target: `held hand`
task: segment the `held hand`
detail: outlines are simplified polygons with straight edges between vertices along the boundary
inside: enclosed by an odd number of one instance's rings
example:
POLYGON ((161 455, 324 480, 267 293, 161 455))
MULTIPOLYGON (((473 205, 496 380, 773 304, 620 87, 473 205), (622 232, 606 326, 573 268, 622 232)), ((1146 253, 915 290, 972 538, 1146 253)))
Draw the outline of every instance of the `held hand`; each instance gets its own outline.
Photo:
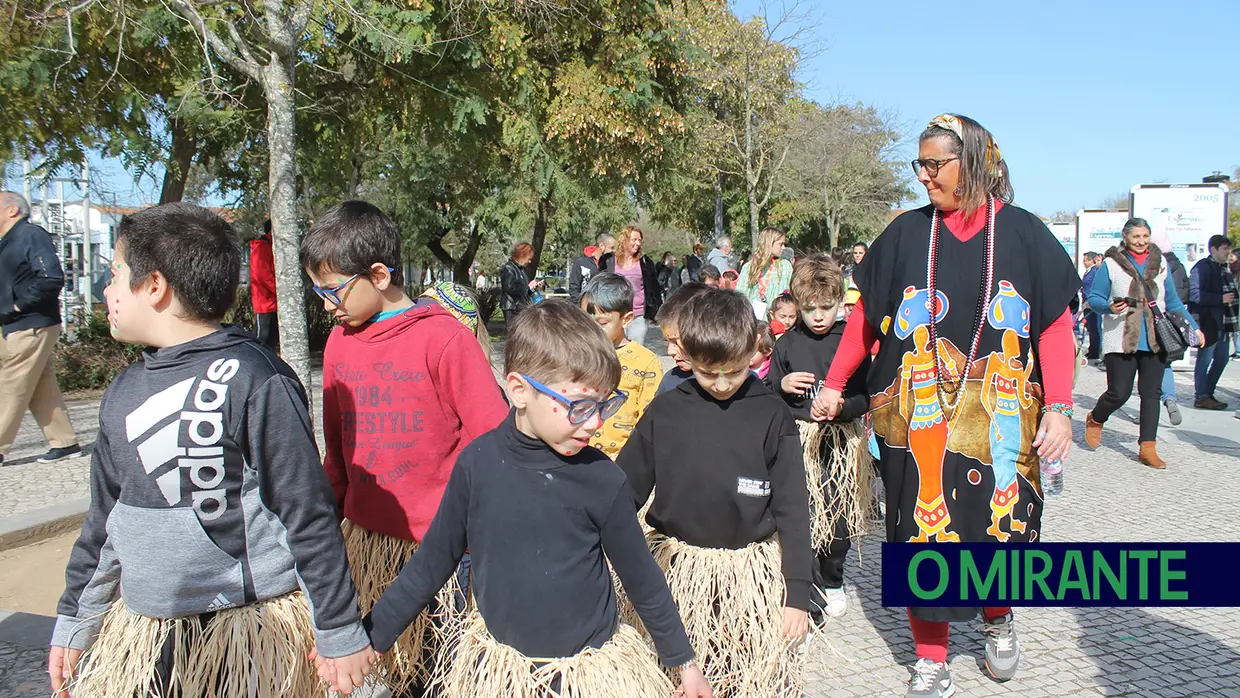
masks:
POLYGON ((1113 301, 1109 306, 1112 313, 1113 314, 1117 315, 1125 313, 1129 307, 1127 303, 1123 301, 1113 301))
POLYGON ((782 391, 787 394, 804 395, 806 390, 812 387, 816 382, 814 374, 807 372, 801 371, 790 373, 783 377, 780 386, 782 391))
POLYGON ((82 654, 82 650, 54 646, 50 648, 48 672, 52 687, 54 698, 68 698, 68 685, 75 672, 77 664, 82 654))
POLYGON ((713 698, 713 694, 708 682, 700 669, 694 662, 680 670, 680 684, 675 693, 678 698, 713 698))
POLYGON ((1032 446, 1043 460, 1052 461, 1056 460, 1065 461, 1069 455, 1072 439, 1072 426, 1071 421, 1066 415, 1053 412, 1043 414, 1040 426, 1032 446))
POLYGON ((1230 304, 1234 302, 1236 298, 1235 293, 1226 293, 1222 295, 1222 300, 1224 304, 1230 304))
POLYGON ((363 650, 347 656, 327 660, 333 667, 335 678, 332 689, 344 695, 351 695, 354 688, 361 687, 365 681, 365 677, 370 673, 375 662, 376 656, 369 644, 363 650))
POLYGON ((1206 346, 1204 335, 1202 331, 1199 329, 1194 332, 1198 341, 1198 346, 1202 347, 1206 346))
POLYGON ((322 681, 330 687, 334 688, 337 680, 337 674, 334 662, 330 659, 322 656, 317 653, 317 648, 313 648, 308 655, 308 659, 315 664, 317 674, 322 681))
POLYGON ((784 607, 784 634, 789 646, 795 647, 804 642, 809 630, 809 617, 807 611, 786 607, 784 607))
POLYGON ((842 393, 837 390, 825 387, 818 392, 812 408, 812 413, 822 415, 825 420, 834 420, 838 415, 842 407, 843 402, 842 393))

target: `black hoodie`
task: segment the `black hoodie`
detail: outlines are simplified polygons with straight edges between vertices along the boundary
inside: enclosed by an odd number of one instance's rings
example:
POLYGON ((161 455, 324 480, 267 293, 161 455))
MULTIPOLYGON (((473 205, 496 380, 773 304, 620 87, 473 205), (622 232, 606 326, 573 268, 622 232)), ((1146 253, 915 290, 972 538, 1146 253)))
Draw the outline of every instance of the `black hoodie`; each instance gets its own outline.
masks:
MULTIPOLYGON (((838 350, 845 331, 845 323, 838 322, 826 333, 816 334, 799 319, 775 344, 766 381, 770 388, 784 399, 796 419, 803 421, 813 421, 810 412, 813 401, 823 385, 831 364, 838 350), (802 395, 782 392, 781 381, 787 375, 795 372, 809 372, 815 375, 815 384, 802 395)), ((866 378, 870 361, 868 356, 846 384, 844 395, 844 404, 835 421, 846 422, 861 417, 868 409, 869 397, 866 385, 866 378)))
POLYGON ((290 368, 249 334, 231 326, 198 339, 146 353, 112 382, 100 405, 100 428, 92 454, 90 507, 66 569, 66 584, 51 645, 85 649, 98 632, 102 614, 119 593, 133 612, 153 618, 174 618, 252 604, 302 589, 310 602, 319 653, 333 658, 359 651, 369 643, 360 620, 332 492, 320 462, 303 388, 290 368))
POLYGON ((787 585, 787 606, 808 610, 811 569, 808 493, 798 428, 786 405, 752 374, 733 396, 724 402, 712 398, 693 378, 652 400, 616 461, 627 476, 637 504, 643 506, 654 489, 655 497, 646 521, 659 532, 698 547, 739 549, 779 534, 782 551, 782 572, 787 585))

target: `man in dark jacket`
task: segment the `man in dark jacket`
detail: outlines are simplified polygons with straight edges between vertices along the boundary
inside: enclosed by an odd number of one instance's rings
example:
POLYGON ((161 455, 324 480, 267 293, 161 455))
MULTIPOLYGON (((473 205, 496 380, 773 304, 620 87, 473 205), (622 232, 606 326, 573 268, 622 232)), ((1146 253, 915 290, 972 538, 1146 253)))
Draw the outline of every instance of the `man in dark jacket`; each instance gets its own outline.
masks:
POLYGON ((1214 398, 1214 391, 1229 359, 1230 334, 1237 330, 1237 296, 1235 283, 1226 265, 1232 247, 1226 236, 1216 235, 1209 239, 1209 255, 1196 263, 1191 271, 1188 309, 1194 316, 1205 338, 1205 346, 1198 349, 1194 373, 1196 408, 1218 410, 1226 409, 1227 405, 1214 398))
POLYGON ((614 252, 615 244, 615 239, 611 234, 603 233, 596 237, 596 244, 585 248, 583 255, 575 259, 569 272, 569 299, 573 305, 578 305, 582 289, 592 276, 598 272, 598 260, 602 255, 614 252))
POLYGON ((52 361, 54 348, 61 331, 59 294, 64 284, 64 274, 48 231, 29 222, 30 206, 22 196, 11 192, 0 192, 0 336, 0 441, 0 464, 11 448, 27 408, 31 411, 49 443, 50 449, 39 461, 48 462, 81 455, 81 450, 68 416, 63 397, 57 384, 52 361))

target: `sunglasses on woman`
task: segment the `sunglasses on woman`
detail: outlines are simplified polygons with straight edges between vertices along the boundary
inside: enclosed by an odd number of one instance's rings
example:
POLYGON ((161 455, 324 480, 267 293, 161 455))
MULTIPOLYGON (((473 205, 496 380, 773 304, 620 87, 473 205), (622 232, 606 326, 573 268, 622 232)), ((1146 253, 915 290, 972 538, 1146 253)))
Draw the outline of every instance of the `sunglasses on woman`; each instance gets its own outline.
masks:
POLYGON ((603 421, 614 415, 627 399, 627 394, 622 391, 616 390, 614 395, 604 400, 585 398, 577 400, 570 400, 555 391, 524 374, 520 374, 534 389, 556 400, 565 406, 570 424, 575 425, 580 425, 591 419, 597 412, 603 421))

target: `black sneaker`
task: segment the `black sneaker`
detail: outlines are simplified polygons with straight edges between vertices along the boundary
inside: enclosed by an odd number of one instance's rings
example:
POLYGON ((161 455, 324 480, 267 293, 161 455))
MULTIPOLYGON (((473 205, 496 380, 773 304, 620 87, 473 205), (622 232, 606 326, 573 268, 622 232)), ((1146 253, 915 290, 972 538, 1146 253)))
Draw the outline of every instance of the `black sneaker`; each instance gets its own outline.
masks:
POLYGON ((52 448, 45 454, 37 459, 39 463, 49 463, 68 458, 70 459, 81 457, 83 453, 80 445, 74 444, 73 446, 60 448, 52 448))

